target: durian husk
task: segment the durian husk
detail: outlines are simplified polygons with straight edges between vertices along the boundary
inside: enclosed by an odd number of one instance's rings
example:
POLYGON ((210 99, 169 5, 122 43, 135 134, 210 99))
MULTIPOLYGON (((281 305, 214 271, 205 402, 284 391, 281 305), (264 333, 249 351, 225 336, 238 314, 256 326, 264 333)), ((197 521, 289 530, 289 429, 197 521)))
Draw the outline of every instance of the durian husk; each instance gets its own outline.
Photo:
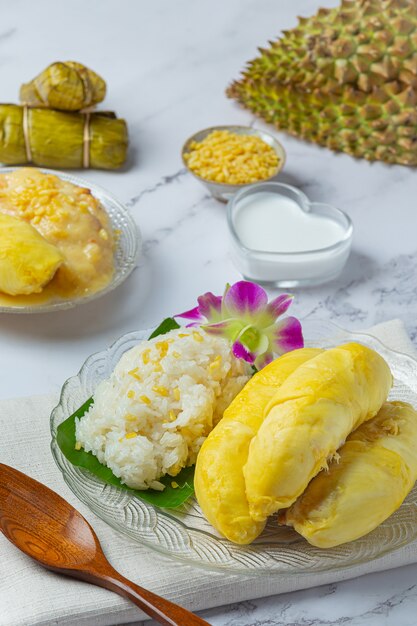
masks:
POLYGON ((270 43, 269 49, 260 49, 260 55, 248 64, 240 80, 234 82, 227 90, 227 95, 278 128, 303 139, 361 158, 416 166, 417 161, 417 3, 413 0, 343 0, 340 7, 333 9, 320 9, 312 18, 299 18, 299 26, 289 31, 285 31, 281 39, 270 43))
MULTIPOLYGON (((7 165, 19 165, 31 162, 35 165, 54 168, 77 169, 86 165, 84 157, 84 134, 86 119, 85 114, 33 108, 27 109, 27 139, 30 146, 31 161, 28 160, 23 124, 24 107, 19 105, 0 104, 0 162, 7 165)), ((89 128, 90 138, 88 167, 100 169, 117 169, 123 165, 126 158, 128 143, 127 127, 124 120, 116 118, 115 113, 95 112, 89 114, 89 128)))
POLYGON ((349 85, 361 91, 371 92, 373 88, 394 81, 402 83, 403 87, 417 87, 417 3, 413 0, 343 0, 339 7, 329 9, 321 8, 315 15, 308 18, 299 18, 298 26, 283 33, 279 39, 271 42, 269 47, 260 49, 260 56, 250 62, 243 73, 244 77, 254 80, 261 78, 265 81, 273 81, 285 85, 297 86, 304 90, 319 88, 322 93, 331 93, 341 85, 349 85))
POLYGON ((417 165, 417 93, 411 88, 402 89, 398 83, 388 84, 382 88, 375 88, 371 94, 366 94, 348 87, 341 87, 338 92, 331 95, 324 95, 318 90, 306 92, 283 85, 272 85, 254 82, 250 84, 234 84, 228 91, 229 95, 276 127, 304 139, 338 151, 342 151, 354 156, 372 161, 376 160, 407 165, 417 165))
POLYGON ((37 76, 29 82, 20 87, 20 97, 21 103, 35 107, 43 107, 66 111, 78 111, 86 108, 90 108, 103 101, 106 93, 106 82, 92 70, 81 64, 73 61, 52 63, 37 76))

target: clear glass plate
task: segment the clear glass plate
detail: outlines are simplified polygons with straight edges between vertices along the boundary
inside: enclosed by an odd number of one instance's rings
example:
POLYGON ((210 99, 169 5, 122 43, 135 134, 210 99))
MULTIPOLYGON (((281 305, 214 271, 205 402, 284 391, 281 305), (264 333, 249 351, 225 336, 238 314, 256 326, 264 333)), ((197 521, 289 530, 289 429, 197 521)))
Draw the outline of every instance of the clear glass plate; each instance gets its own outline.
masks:
MULTIPOLYGON (((135 267, 141 248, 141 235, 139 229, 127 209, 115 198, 101 187, 81 178, 64 172, 40 168, 36 168, 43 172, 52 174, 64 180, 79 186, 88 188, 100 202, 108 214, 113 230, 120 233, 117 238, 114 255, 115 269, 111 282, 103 289, 84 297, 69 299, 62 299, 47 302, 43 304, 30 306, 0 306, 0 313, 35 313, 48 312, 71 308, 79 304, 92 301, 110 292, 122 283, 129 275, 135 267)), ((0 168, 0 174, 11 172, 20 168, 12 167, 0 168)))
MULTIPOLYGON (((121 489, 104 484, 86 471, 71 465, 62 454, 56 443, 56 428, 92 395, 98 383, 109 376, 123 353, 148 336, 151 330, 130 333, 122 337, 106 350, 89 357, 77 375, 69 379, 63 387, 60 402, 51 415, 52 453, 68 485, 79 499, 108 524, 138 542, 172 557, 196 566, 248 575, 295 574, 343 568, 375 559, 401 547, 417 538, 417 487, 415 487, 399 510, 373 532, 358 540, 332 549, 321 549, 313 547, 291 529, 278 527, 275 519, 271 518, 263 534, 251 546, 237 546, 217 534, 203 516, 199 507, 194 499, 176 510, 161 510, 136 498, 121 489)), ((348 332, 326 321, 306 320, 303 325, 307 346, 330 348, 347 341, 358 341, 378 351, 388 362, 394 377, 394 385, 389 398, 405 401, 417 406, 417 362, 406 355, 389 349, 370 334, 348 332)))

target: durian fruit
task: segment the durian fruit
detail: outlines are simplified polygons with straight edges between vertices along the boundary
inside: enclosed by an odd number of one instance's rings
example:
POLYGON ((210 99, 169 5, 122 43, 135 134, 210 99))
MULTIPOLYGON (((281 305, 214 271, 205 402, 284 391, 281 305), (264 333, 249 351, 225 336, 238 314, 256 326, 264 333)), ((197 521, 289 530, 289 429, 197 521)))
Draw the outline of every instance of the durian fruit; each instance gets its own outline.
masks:
POLYGON ((270 43, 270 48, 261 49, 261 56, 250 63, 243 75, 253 79, 268 79, 284 85, 300 86, 304 91, 319 88, 322 93, 332 92, 341 85, 349 85, 369 93, 375 86, 384 85, 389 81, 399 81, 403 87, 417 87, 417 3, 413 0, 343 0, 340 7, 332 9, 320 8, 316 15, 309 18, 299 18, 299 26, 284 33, 279 40, 270 43))
POLYGON ((282 384, 265 410, 265 417, 250 444, 248 458, 243 470, 250 515, 255 521, 262 521, 278 510, 289 507, 303 492, 312 478, 318 474, 335 455, 350 433, 365 421, 375 416, 386 399, 392 384, 392 377, 389 367, 382 357, 370 348, 357 343, 349 343, 321 353, 300 366, 282 384))
POLYGON ((298 367, 321 352, 319 349, 306 348, 289 352, 274 361, 254 375, 228 407, 223 417, 204 442, 197 457, 194 481, 196 497, 206 518, 220 533, 233 542, 240 544, 249 544, 263 531, 266 522, 253 520, 249 513, 249 507, 245 492, 246 488, 243 473, 243 467, 247 460, 250 442, 258 430, 263 420, 265 408, 280 386, 298 367))
POLYGON ((417 3, 413 0, 343 0, 341 6, 335 9, 322 9, 312 18, 301 18, 298 27, 285 33, 281 39, 270 44, 270 48, 260 50, 260 56, 248 64, 241 80, 235 82, 227 89, 227 94, 277 127, 307 140, 366 159, 413 165, 417 165, 417 3))
POLYGON ((48 242, 42 236, 33 226, 21 219, 0 212, 0 291, 10 295, 24 295, 41 292, 44 286, 50 282, 64 259, 62 255, 56 247, 48 242))
POLYGON ((334 547, 361 537, 373 530, 399 508, 417 479, 417 412, 410 405, 401 402, 385 403, 376 417, 365 423, 352 433, 339 451, 338 459, 331 463, 328 471, 324 470, 312 480, 305 491, 293 506, 280 516, 280 522, 290 525, 313 545, 322 548, 334 547))

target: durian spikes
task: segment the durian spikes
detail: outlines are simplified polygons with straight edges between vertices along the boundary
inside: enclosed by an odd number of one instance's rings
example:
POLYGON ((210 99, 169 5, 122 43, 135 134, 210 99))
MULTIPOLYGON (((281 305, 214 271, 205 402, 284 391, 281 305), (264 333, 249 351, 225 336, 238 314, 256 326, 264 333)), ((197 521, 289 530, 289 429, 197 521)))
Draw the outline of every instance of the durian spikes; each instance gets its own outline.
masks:
POLYGON ((383 84, 388 80, 397 80, 407 85, 414 83, 417 79, 417 2, 413 0, 345 0, 340 8, 320 10, 311 18, 299 18, 299 24, 294 30, 284 31, 282 39, 271 43, 270 48, 262 51, 261 56, 250 63, 244 75, 254 78, 274 79, 283 84, 300 85, 303 89, 319 87, 323 92, 333 91, 335 85, 349 84, 363 91, 371 91, 373 86, 383 84), (361 78, 364 73, 369 80, 361 78))
POLYGON ((260 50, 260 56, 249 63, 241 80, 234 82, 227 91, 228 95, 279 128, 310 141, 366 159, 413 165, 417 165, 417 0, 343 0, 339 8, 321 9, 312 18, 299 18, 298 27, 284 33, 281 39, 270 43, 269 48, 260 50))

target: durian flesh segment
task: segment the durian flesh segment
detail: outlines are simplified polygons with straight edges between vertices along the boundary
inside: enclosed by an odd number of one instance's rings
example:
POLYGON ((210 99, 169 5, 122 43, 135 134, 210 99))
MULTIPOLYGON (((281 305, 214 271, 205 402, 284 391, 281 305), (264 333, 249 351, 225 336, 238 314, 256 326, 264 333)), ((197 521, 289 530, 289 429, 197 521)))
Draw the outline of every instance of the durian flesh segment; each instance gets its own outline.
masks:
POLYGON ((222 534, 234 543, 245 544, 252 542, 263 530, 265 522, 256 522, 250 516, 245 490, 245 482, 243 474, 243 466, 247 460, 249 445, 263 420, 264 409, 285 379, 303 363, 320 353, 320 349, 301 349, 287 353, 255 374, 226 410, 223 417, 204 442, 197 459, 194 481, 196 496, 204 514, 210 523, 222 534))
POLYGON ((39 293, 46 284, 50 282, 58 268, 63 263, 63 257, 56 247, 46 241, 35 228, 23 220, 0 212, 0 291, 12 295, 23 295, 35 293, 39 293))
POLYGON ((324 471, 311 481, 305 492, 283 516, 283 521, 292 526, 314 546, 325 548, 333 547, 359 538, 373 530, 399 508, 417 479, 417 413, 410 405, 398 402, 384 404, 377 416, 364 424, 351 434, 339 452, 340 459, 331 463, 328 471, 324 471))
POLYGON ((289 507, 302 493, 310 481, 331 459, 350 433, 363 422, 375 416, 387 397, 392 383, 392 377, 388 366, 382 357, 372 350, 358 343, 350 343, 323 352, 299 367, 282 385, 266 408, 265 418, 250 444, 248 458, 244 471, 250 514, 257 521, 263 521, 270 515, 280 509, 289 507))

